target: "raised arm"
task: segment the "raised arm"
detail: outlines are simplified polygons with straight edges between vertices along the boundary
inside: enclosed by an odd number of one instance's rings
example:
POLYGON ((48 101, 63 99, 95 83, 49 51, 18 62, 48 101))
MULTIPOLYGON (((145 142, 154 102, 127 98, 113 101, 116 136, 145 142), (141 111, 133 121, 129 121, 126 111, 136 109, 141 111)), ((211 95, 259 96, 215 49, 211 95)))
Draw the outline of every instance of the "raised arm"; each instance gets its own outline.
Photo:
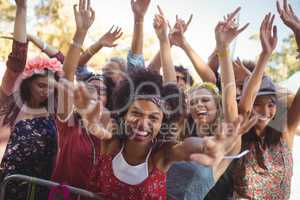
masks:
POLYGON ((192 19, 192 15, 186 24, 184 20, 180 19, 176 16, 176 21, 175 28, 172 32, 170 37, 173 42, 174 45, 180 47, 186 54, 189 58, 198 74, 203 81, 206 82, 211 82, 215 84, 216 82, 216 78, 214 73, 209 67, 196 52, 191 46, 184 36, 184 33, 189 25, 192 19))
POLYGON ((135 55, 138 55, 143 54, 143 47, 144 21, 144 17, 149 6, 151 0, 131 0, 131 6, 134 16, 134 24, 133 37, 131 47, 131 53, 135 55))
POLYGON ((165 167, 166 171, 174 162, 183 161, 195 161, 200 164, 204 165, 213 166, 220 169, 223 167, 220 164, 224 158, 224 156, 228 155, 232 153, 235 154, 239 152, 238 145, 239 140, 238 138, 255 123, 253 120, 243 122, 243 117, 239 117, 234 123, 223 123, 219 125, 213 137, 200 138, 198 137, 190 137, 186 139, 182 142, 174 145, 170 144, 168 147, 167 144, 164 148, 165 167))
POLYGON ((112 26, 109 31, 104 34, 98 41, 89 47, 86 51, 81 54, 79 62, 79 66, 83 66, 86 65, 91 58, 104 47, 113 48, 111 47, 115 47, 118 45, 115 43, 123 34, 122 29, 119 27, 114 28, 114 26, 112 26))
MULTIPOLYGON (((299 53, 298 58, 300 58, 300 21, 296 15, 295 14, 291 5, 287 3, 287 0, 284 0, 283 8, 281 8, 279 2, 277 2, 277 8, 281 18, 285 25, 289 27, 294 33, 295 38, 296 40, 298 51, 299 53)), ((287 120, 287 125, 288 131, 293 137, 295 133, 300 121, 300 88, 299 88, 294 99, 292 104, 288 111, 287 120)))
MULTIPOLYGON (((81 48, 88 30, 92 24, 94 20, 95 16, 95 12, 93 10, 90 6, 90 0, 79 0, 79 6, 74 4, 74 12, 76 24, 76 31, 72 42, 70 46, 63 65, 63 69, 65 74, 65 78, 69 81, 69 87, 73 88, 74 81, 75 71, 78 65, 81 48)), ((73 106, 70 102, 70 96, 66 90, 59 90, 58 100, 59 102, 58 107, 58 111, 59 109, 58 115, 61 120, 66 120, 70 114, 73 106)))
POLYGON ((71 44, 67 53, 63 67, 64 73, 65 71, 65 76, 68 80, 72 82, 74 81, 75 71, 77 67, 79 60, 81 48, 88 30, 92 24, 95 18, 95 13, 91 7, 90 6, 90 0, 80 0, 79 3, 79 9, 77 9, 77 5, 74 5, 74 12, 76 23, 76 31, 71 44))
MULTIPOLYGON (((159 50, 150 62, 148 66, 148 69, 155 71, 159 73, 161 68, 161 61, 160 56, 160 52, 159 50)), ((176 29, 177 23, 176 23, 172 29, 169 23, 169 27, 170 31, 168 35, 169 36, 169 40, 171 47, 174 45, 176 45, 176 37, 172 37, 173 32, 174 33, 176 29)), ((186 32, 187 29, 192 19, 193 15, 191 15, 189 20, 186 24, 184 20, 179 19, 177 15, 176 16, 176 21, 180 20, 181 23, 183 27, 183 33, 186 32)))
POLYGON ((272 17, 270 13, 266 15, 261 25, 260 30, 260 39, 262 47, 262 51, 259 57, 256 68, 254 70, 247 84, 243 90, 242 96, 240 100, 239 107, 239 111, 242 113, 246 113, 251 112, 254 102, 256 98, 256 95, 259 90, 264 72, 266 66, 269 59, 277 44, 277 30, 276 26, 273 26, 274 16, 275 18, 274 14, 272 17))
POLYGON ((8 96, 13 93, 14 86, 16 81, 18 77, 23 71, 25 67, 26 63, 28 47, 27 40, 26 29, 27 7, 27 0, 15 0, 16 4, 16 12, 14 28, 13 36, 13 40, 12 51, 8 58, 7 64, 7 68, 2 79, 1 90, 4 94, 8 96))
POLYGON ((167 32, 168 26, 167 22, 163 13, 163 12, 159 6, 158 5, 159 14, 155 15, 154 21, 153 25, 160 43, 160 55, 162 64, 163 72, 163 79, 164 83, 167 83, 172 82, 176 83, 176 74, 171 55, 171 49, 167 32))
POLYGON ((230 57, 229 46, 231 41, 240 33, 247 28, 248 24, 239 29, 237 24, 235 24, 234 19, 236 14, 240 11, 239 7, 235 12, 235 14, 231 15, 227 20, 223 22, 219 22, 215 29, 216 43, 219 61, 221 68, 221 72, 222 96, 222 101, 224 117, 226 122, 234 122, 238 117, 238 110, 236 98, 236 86, 234 72, 232 62, 230 57))

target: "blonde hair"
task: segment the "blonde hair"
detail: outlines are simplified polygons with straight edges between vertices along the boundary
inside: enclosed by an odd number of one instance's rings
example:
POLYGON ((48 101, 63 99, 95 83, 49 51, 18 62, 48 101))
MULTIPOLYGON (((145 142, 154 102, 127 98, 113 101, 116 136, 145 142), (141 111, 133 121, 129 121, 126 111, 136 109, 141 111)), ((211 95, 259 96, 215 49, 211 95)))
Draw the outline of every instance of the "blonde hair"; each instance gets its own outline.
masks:
MULTIPOLYGON (((219 121, 223 119, 223 115, 222 108, 221 98, 219 90, 214 84, 207 82, 203 82, 205 83, 197 84, 196 84, 190 88, 186 91, 186 96, 188 97, 191 93, 201 89, 205 89, 207 90, 214 95, 215 102, 217 106, 217 116, 215 120, 210 124, 208 124, 212 127, 217 127, 219 121)), ((191 125, 188 123, 192 123, 189 121, 192 119, 189 113, 187 113, 187 116, 183 124, 184 127, 180 134, 179 138, 182 139, 186 138, 186 137, 190 136, 187 132, 186 127, 191 125)), ((194 118, 193 121, 194 123, 194 118)))

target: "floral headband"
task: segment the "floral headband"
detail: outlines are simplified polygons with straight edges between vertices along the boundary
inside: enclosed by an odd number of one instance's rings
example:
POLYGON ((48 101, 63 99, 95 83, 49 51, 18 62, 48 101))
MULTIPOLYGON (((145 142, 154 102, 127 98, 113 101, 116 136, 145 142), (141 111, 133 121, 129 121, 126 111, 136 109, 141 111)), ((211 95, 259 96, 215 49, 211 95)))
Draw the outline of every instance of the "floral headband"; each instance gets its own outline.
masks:
POLYGON ((137 95, 135 98, 135 100, 148 100, 150 101, 162 109, 164 109, 165 103, 165 101, 161 99, 162 98, 158 95, 137 95))
POLYGON ((200 83, 196 84, 188 89, 187 92, 188 93, 192 93, 190 92, 194 91, 198 89, 202 89, 203 88, 208 90, 212 92, 213 94, 219 96, 217 95, 221 95, 220 94, 219 90, 215 84, 207 82, 203 82, 205 83, 200 83))
POLYGON ((23 73, 23 78, 27 78, 30 77, 35 74, 42 74, 47 70, 54 72, 63 72, 62 65, 60 61, 59 61, 55 58, 47 59, 38 57, 28 61, 26 65, 25 69, 23 73))

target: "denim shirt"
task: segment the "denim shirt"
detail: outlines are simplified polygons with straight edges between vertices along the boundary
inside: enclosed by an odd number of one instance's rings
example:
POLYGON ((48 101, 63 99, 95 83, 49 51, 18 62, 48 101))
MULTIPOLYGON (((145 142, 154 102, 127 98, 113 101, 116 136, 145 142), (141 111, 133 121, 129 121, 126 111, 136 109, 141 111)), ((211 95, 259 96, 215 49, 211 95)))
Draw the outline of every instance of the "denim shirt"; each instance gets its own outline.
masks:
POLYGON ((215 184, 212 168, 197 164, 193 162, 178 162, 172 165, 167 174, 167 192, 169 196, 175 199, 180 200, 202 200, 210 190, 215 184))

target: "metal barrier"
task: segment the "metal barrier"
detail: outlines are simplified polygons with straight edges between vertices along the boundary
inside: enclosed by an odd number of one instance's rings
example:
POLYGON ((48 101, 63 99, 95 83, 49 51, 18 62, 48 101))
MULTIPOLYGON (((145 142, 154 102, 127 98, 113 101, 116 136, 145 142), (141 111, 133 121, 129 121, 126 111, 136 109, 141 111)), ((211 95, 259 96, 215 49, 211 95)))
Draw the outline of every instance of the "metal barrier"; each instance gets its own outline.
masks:
MULTIPOLYGON (((40 186, 48 187, 49 189, 61 186, 61 184, 55 182, 28 176, 15 174, 17 175, 13 175, 5 177, 2 183, 1 183, 0 200, 5 200, 5 193, 7 184, 11 181, 17 180, 18 181, 23 181, 40 186)), ((100 200, 104 200, 103 198, 91 192, 71 186, 65 185, 65 186, 71 194, 79 195, 81 197, 86 197, 92 199, 100 200)))

